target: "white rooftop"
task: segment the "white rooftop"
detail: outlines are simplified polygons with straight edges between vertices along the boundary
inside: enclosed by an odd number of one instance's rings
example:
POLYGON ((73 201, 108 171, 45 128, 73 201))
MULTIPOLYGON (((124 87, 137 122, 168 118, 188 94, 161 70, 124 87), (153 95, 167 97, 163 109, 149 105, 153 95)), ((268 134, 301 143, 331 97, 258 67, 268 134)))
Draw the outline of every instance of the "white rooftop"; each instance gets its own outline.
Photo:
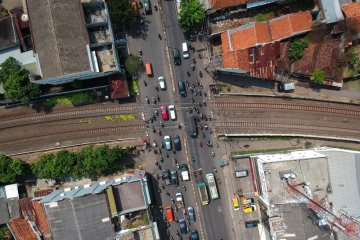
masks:
POLYGON ((270 154, 253 156, 251 156, 256 158, 260 161, 264 163, 279 162, 285 161, 302 160, 308 159, 325 157, 326 156, 313 150, 305 150, 303 151, 295 151, 286 153, 272 154, 270 154))
POLYGON ((5 187, 5 191, 7 199, 15 198, 19 198, 18 188, 17 184, 12 184, 10 185, 6 185, 5 187))

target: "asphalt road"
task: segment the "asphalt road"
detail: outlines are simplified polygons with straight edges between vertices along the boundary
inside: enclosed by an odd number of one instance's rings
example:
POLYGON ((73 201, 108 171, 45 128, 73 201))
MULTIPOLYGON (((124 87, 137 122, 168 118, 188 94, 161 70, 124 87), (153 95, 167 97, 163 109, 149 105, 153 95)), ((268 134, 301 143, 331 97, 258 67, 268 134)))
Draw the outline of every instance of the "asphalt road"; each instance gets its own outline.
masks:
MULTIPOLYGON (((151 62, 154 72, 154 78, 147 77, 145 73, 141 74, 139 83, 140 93, 140 99, 143 103, 146 110, 144 114, 147 120, 152 116, 156 108, 160 113, 160 105, 165 105, 174 104, 176 108, 178 116, 178 121, 164 121, 164 129, 159 125, 161 116, 158 116, 155 122, 149 126, 150 144, 154 139, 158 145, 163 140, 163 135, 170 135, 172 138, 176 134, 180 135, 182 142, 182 151, 174 153, 168 152, 169 156, 167 159, 164 148, 162 151, 162 155, 164 159, 164 163, 159 162, 163 169, 176 170, 176 166, 173 162, 173 157, 177 160, 179 164, 188 163, 192 173, 197 170, 197 179, 192 176, 195 181, 189 182, 180 182, 180 186, 186 186, 187 191, 182 191, 181 187, 166 187, 166 191, 170 192, 171 198, 175 198, 175 193, 179 191, 183 193, 186 206, 194 206, 196 214, 199 214, 199 209, 201 209, 201 214, 202 224, 198 221, 196 225, 191 225, 189 229, 196 229, 200 232, 201 239, 234 239, 229 234, 231 231, 227 216, 229 210, 227 196, 221 194, 222 200, 211 201, 208 206, 201 206, 198 196, 198 191, 195 186, 196 182, 203 181, 206 173, 212 172, 216 165, 215 159, 211 155, 212 150, 206 146, 205 142, 208 140, 212 142, 212 136, 209 130, 200 130, 200 136, 196 139, 190 138, 186 132, 185 128, 179 130, 177 124, 185 126, 188 124, 184 121, 189 106, 195 105, 204 116, 208 114, 204 106, 200 107, 198 103, 208 99, 204 95, 205 90, 198 86, 199 76, 200 61, 196 58, 196 69, 194 72, 190 66, 193 62, 194 55, 191 55, 190 59, 182 59, 182 64, 179 66, 174 66, 171 52, 173 48, 178 48, 181 54, 181 45, 185 40, 184 35, 177 24, 177 18, 175 1, 162 1, 162 9, 165 24, 166 36, 164 34, 160 17, 159 12, 153 11, 153 14, 144 16, 145 20, 145 27, 148 31, 144 38, 138 41, 138 45, 143 53, 142 58, 144 62, 151 62), (177 86, 177 81, 186 81, 190 84, 187 87, 188 96, 184 98, 179 96, 177 86), (164 76, 166 80, 167 90, 157 92, 155 88, 158 76, 164 76), (190 92, 191 82, 198 93, 196 96, 190 92), (158 95, 161 102, 153 103, 150 99, 158 95), (155 135, 151 130, 153 125, 156 130, 161 129, 161 137, 156 131, 155 135), (166 52, 165 39, 167 40, 169 48, 166 52), (146 95, 150 100, 150 104, 145 103, 146 95), (171 67, 175 77, 172 79, 170 71, 171 67), (196 158, 195 162, 189 161, 192 157, 196 158), (162 40, 159 39, 158 34, 162 34, 162 40), (199 169, 202 169, 202 175, 199 175, 199 169), (191 77, 186 76, 188 71, 191 77), (202 142, 203 147, 200 147, 200 142, 202 142), (192 102, 192 97, 194 100, 194 105, 192 102)), ((157 200, 165 209, 165 206, 171 205, 170 198, 163 192, 157 196, 157 200)), ((179 228, 177 223, 171 223, 168 232, 171 236, 176 236, 175 233, 179 228)), ((207 125, 211 128, 211 123, 204 121, 200 123, 202 126, 207 125)), ((175 214, 178 219, 183 218, 181 211, 175 214)), ((216 176, 222 180, 220 168, 216 176)), ((164 182, 160 180, 154 182, 155 186, 164 182)), ((167 235, 162 231, 162 236, 167 235)), ((159 169, 158 174, 162 175, 159 169)), ((225 191, 220 191, 220 193, 225 193, 225 191)), ((164 226, 159 227, 163 230, 164 226)), ((199 114, 194 113, 193 114, 199 116, 199 114)), ((222 156, 215 156, 219 158, 222 156)))

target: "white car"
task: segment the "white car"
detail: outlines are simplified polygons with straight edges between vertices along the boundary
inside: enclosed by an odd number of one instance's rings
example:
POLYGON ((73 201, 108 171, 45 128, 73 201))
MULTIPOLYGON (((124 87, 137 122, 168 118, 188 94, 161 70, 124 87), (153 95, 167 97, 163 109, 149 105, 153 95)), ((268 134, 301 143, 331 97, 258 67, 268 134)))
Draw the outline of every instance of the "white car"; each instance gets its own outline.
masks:
POLYGON ((166 150, 171 150, 172 149, 171 140, 170 136, 164 136, 164 138, 165 146, 166 150))
POLYGON ((158 79, 159 85, 161 90, 166 90, 166 85, 165 80, 163 76, 162 76, 158 77, 158 79))
POLYGON ((170 116, 171 120, 176 120, 176 115, 175 106, 174 105, 170 105, 169 104, 168 109, 170 116))

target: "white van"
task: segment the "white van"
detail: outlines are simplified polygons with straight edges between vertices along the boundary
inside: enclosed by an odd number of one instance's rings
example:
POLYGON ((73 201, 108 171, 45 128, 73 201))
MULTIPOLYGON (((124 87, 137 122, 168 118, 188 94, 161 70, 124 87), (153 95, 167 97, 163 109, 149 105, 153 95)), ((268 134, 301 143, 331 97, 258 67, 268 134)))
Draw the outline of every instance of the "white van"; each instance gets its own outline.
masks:
POLYGON ((174 105, 169 105, 168 108, 170 116, 170 119, 174 121, 176 120, 176 116, 175 107, 174 105))
POLYGON ((190 57, 187 43, 185 41, 183 44, 182 42, 182 47, 183 55, 184 59, 186 59, 190 57))

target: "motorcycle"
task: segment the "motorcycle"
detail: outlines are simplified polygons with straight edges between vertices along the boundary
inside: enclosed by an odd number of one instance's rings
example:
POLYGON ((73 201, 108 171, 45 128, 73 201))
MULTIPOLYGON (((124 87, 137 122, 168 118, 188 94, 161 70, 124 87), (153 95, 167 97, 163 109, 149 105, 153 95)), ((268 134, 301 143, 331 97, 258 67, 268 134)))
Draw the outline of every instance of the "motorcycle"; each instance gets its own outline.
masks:
POLYGON ((199 71, 199 75, 201 79, 203 76, 202 71, 199 71))

